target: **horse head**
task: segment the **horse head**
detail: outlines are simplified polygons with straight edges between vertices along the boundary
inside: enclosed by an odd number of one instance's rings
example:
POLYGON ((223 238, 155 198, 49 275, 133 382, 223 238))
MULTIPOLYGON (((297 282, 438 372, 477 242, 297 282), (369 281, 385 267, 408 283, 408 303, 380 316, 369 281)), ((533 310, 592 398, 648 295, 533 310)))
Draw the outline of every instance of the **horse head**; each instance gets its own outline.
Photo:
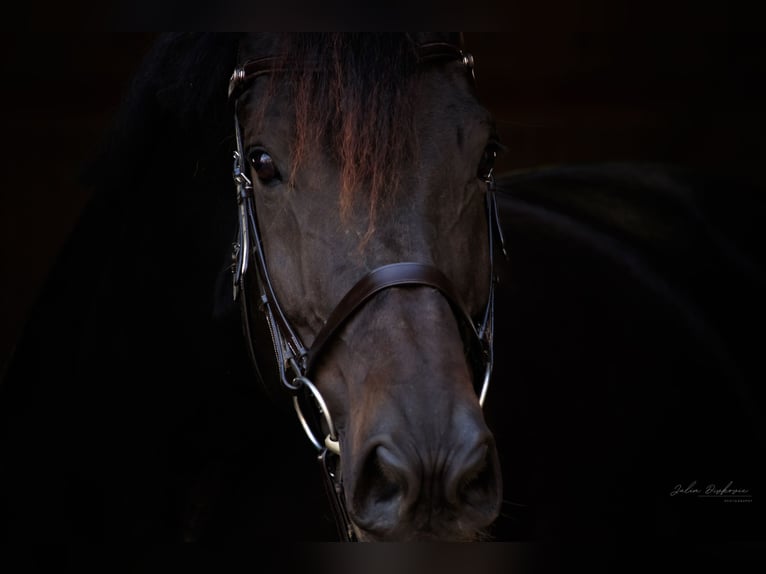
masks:
POLYGON ((361 540, 476 539, 497 517, 501 502, 501 476, 493 436, 484 419, 480 402, 491 366, 492 246, 492 203, 488 187, 497 143, 491 116, 478 102, 473 91, 471 57, 460 50, 458 37, 434 35, 252 35, 242 40, 230 88, 236 131, 235 175, 240 211, 240 233, 235 249, 235 289, 246 311, 246 332, 254 337, 253 354, 262 373, 277 361, 274 376, 295 392, 295 405, 312 440, 323 455, 335 457, 330 471, 353 534, 361 540), (272 342, 254 336, 253 322, 264 321, 272 342), (306 413, 314 407, 320 415, 314 424, 306 413))

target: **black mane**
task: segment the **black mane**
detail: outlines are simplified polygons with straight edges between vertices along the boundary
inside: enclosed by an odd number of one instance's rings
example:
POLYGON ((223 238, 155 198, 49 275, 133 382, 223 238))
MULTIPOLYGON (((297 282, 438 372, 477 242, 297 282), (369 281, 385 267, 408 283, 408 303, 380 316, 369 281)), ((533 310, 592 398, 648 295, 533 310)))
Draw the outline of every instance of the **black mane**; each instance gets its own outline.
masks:
MULTIPOLYGON (((127 93, 101 154, 85 175, 84 182, 99 188, 119 189, 132 187, 134 181, 150 176, 164 163, 175 172, 176 177, 187 178, 198 175, 197 170, 185 170, 196 150, 202 158, 208 158, 223 145, 231 146, 231 109, 227 102, 227 81, 235 66, 239 34, 170 33, 159 36, 144 61, 127 93), (166 157, 168 150, 180 157, 166 157)), ((197 158, 193 158, 192 166, 197 167, 197 158)))

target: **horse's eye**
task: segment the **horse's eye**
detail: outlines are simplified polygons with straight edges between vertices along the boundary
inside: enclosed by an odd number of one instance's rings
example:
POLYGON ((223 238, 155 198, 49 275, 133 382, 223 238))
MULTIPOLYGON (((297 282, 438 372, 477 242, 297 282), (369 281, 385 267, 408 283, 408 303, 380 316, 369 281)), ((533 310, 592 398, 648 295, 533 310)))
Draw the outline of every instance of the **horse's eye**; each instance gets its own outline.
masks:
POLYGON ((256 149, 249 152, 248 156, 248 160, 254 172, 262 183, 267 184, 281 177, 272 157, 266 152, 261 149, 256 149))
POLYGON ((498 151, 501 149, 499 143, 495 142, 490 142, 484 150, 477 171, 477 177, 482 180, 486 180, 491 177, 498 151))

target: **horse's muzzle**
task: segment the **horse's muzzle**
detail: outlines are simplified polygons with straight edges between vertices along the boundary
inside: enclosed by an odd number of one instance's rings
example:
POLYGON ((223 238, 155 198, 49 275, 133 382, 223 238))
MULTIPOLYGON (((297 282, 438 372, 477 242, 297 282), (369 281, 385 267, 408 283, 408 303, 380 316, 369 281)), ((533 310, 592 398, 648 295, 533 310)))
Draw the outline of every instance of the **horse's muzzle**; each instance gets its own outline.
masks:
POLYGON ((413 435, 413 430, 402 424, 397 432, 374 437, 367 441, 362 452, 350 498, 349 510, 361 540, 439 540, 456 541, 477 539, 498 515, 501 503, 501 478, 497 454, 492 436, 478 410, 454 420, 440 440, 429 442, 413 435))

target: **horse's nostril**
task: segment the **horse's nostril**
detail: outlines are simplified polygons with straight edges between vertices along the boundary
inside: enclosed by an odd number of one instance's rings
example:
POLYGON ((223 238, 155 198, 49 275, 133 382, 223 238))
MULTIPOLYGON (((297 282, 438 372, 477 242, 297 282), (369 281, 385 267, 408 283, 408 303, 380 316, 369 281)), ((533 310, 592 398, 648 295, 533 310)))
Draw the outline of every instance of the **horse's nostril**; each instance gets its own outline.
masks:
POLYGON ((380 446, 373 451, 368 461, 370 485, 374 492, 371 493, 377 501, 385 502, 394 498, 400 494, 406 485, 404 484, 406 471, 402 464, 392 452, 386 447, 380 446))
POLYGON ((394 450, 383 445, 379 445, 371 450, 364 463, 354 491, 354 509, 358 519, 366 523, 375 524, 377 530, 382 526, 395 525, 398 519, 402 500, 408 490, 412 488, 413 475, 401 458, 394 450))
POLYGON ((494 448, 491 444, 483 443, 468 453, 446 484, 446 496, 448 501, 457 507, 471 507, 475 510, 486 512, 491 512, 496 505, 499 484, 497 478, 497 463, 494 448))

